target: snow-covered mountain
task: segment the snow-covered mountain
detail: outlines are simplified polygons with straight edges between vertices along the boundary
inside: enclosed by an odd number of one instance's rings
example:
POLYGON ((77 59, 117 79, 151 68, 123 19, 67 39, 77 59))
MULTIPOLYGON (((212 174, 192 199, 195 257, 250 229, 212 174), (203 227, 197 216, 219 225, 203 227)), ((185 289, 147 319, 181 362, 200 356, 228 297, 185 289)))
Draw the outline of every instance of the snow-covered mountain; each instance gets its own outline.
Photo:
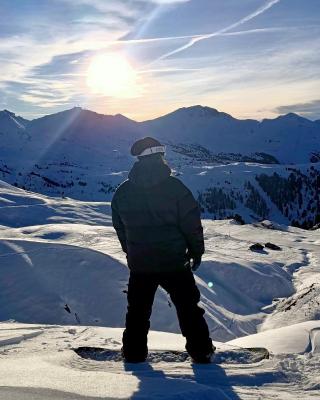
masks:
MULTIPOLYGON (((27 136, 32 143, 30 149, 34 148, 34 152, 29 155, 30 159, 37 151, 37 144, 41 147, 58 146, 60 141, 66 142, 65 147, 73 143, 77 146, 91 147, 92 152, 96 149, 105 150, 111 147, 121 148, 125 145, 129 144, 138 137, 149 134, 154 136, 167 143, 178 146, 173 149, 177 152, 182 145, 193 146, 199 146, 208 151, 207 158, 202 155, 193 154, 196 159, 201 157, 205 161, 219 161, 218 157, 223 161, 223 154, 227 160, 240 161, 252 160, 264 161, 261 155, 265 154, 267 163, 298 164, 318 161, 320 136, 319 121, 312 121, 292 113, 272 119, 266 119, 260 122, 255 120, 241 120, 234 118, 230 115, 212 108, 199 106, 181 108, 171 113, 156 119, 139 123, 129 119, 119 114, 114 116, 100 114, 78 107, 30 121, 25 120, 6 110, 0 112, 0 132, 9 134, 16 131, 24 131, 30 133, 31 137, 27 136)), ((55 154, 51 149, 48 156, 55 154)))
POLYGON ((66 196, 84 200, 109 200, 118 184, 125 179, 134 160, 129 154, 130 145, 138 138, 152 134, 167 145, 167 158, 176 175, 189 185, 197 197, 205 215, 215 218, 224 218, 237 215, 247 222, 268 218, 281 223, 289 223, 309 228, 320 222, 320 171, 320 126, 318 121, 313 122, 292 113, 270 120, 239 120, 227 114, 208 107, 195 106, 179 109, 155 120, 138 123, 121 115, 111 116, 98 114, 78 107, 30 121, 25 120, 8 111, 0 111, 0 179, 18 187, 53 196, 66 196))
POLYGON ((2 135, 8 132, 9 134, 12 132, 25 130, 26 127, 29 122, 29 121, 21 117, 17 116, 13 113, 7 110, 2 110, 4 111, 0 111, 0 115, 1 133, 2 135))
POLYGON ((143 127, 152 132, 155 136, 174 144, 180 143, 187 144, 197 144, 208 150, 207 161, 211 161, 210 156, 214 157, 219 155, 227 157, 232 155, 240 161, 252 160, 263 161, 262 155, 265 154, 265 160, 269 163, 278 162, 284 164, 295 164, 308 163, 320 153, 320 131, 316 123, 292 113, 272 119, 266 119, 260 122, 255 120, 239 120, 227 114, 208 107, 195 106, 176 110, 172 113, 156 119, 142 123, 143 127))

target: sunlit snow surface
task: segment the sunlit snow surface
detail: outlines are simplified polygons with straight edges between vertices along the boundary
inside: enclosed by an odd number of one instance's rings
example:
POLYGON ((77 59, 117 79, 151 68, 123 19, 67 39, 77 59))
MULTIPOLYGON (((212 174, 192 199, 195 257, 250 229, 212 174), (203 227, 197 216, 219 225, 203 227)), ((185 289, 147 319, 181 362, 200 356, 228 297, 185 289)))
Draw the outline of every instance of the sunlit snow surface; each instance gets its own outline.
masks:
MULTIPOLYGON (((295 353, 300 353, 302 340, 298 341, 296 349, 292 346, 288 355, 285 339, 277 330, 269 333, 268 343, 272 342, 283 343, 277 350, 282 354, 276 354, 269 359, 255 364, 227 364, 195 365, 188 362, 163 362, 135 364, 125 364, 121 362, 103 362, 79 357, 72 349, 81 346, 107 347, 113 349, 120 349, 122 329, 78 326, 54 326, 28 325, 13 323, 0 323, 0 399, 53 399, 57 400, 90 398, 117 399, 221 399, 316 399, 319 394, 320 383, 318 369, 320 359, 319 354, 307 349, 303 355, 295 353)), ((156 332, 150 332, 149 349, 183 350, 183 341, 180 335, 156 332)), ((290 329, 285 334, 303 336, 302 332, 306 332, 314 326, 320 327, 320 322, 308 322, 290 329)), ((229 348, 229 344, 215 343, 218 349, 229 348)), ((249 344, 256 344, 254 337, 249 344)))
MULTIPOLYGON (((126 301, 125 293, 128 274, 125 261, 111 224, 109 203, 81 202, 69 199, 55 199, 17 189, 0 182, 0 321, 13 320, 20 322, 0 323, 0 399, 72 399, 91 398, 124 399, 128 398, 155 399, 273 399, 319 398, 320 389, 319 372, 319 340, 320 232, 302 230, 278 225, 269 230, 263 224, 241 226, 231 221, 204 221, 206 245, 206 254, 196 277, 212 336, 215 341, 224 342, 237 338, 232 344, 246 347, 264 346, 274 353, 272 358, 253 365, 226 365, 192 366, 189 362, 142 364, 137 366, 81 359, 71 348, 83 346, 120 348, 126 301), (282 251, 253 252, 247 249, 254 242, 271 242, 281 246, 282 251)), ((179 332, 174 309, 168 303, 167 294, 159 290, 155 304, 151 328, 156 331, 179 332)), ((149 344, 151 349, 184 350, 184 339, 179 335, 152 331, 149 344)), ((218 349, 226 345, 218 343, 218 349)))

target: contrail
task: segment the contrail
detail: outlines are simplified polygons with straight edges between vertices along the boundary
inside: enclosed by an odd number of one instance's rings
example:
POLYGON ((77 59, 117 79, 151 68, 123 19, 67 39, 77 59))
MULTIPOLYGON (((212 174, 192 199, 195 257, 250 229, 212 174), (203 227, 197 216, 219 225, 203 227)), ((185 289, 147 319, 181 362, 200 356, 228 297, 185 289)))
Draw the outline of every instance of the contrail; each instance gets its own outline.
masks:
MULTIPOLYGON (((128 44, 132 45, 137 44, 151 43, 155 42, 170 41, 188 39, 196 39, 205 37, 212 34, 196 34, 194 35, 175 36, 161 37, 148 38, 134 39, 123 39, 115 40, 107 42, 109 46, 110 45, 128 44)), ((290 29, 293 29, 290 27, 271 27, 269 28, 258 28, 246 30, 220 33, 219 36, 233 36, 249 34, 255 33, 266 32, 278 32, 290 29)))
POLYGON ((192 38, 188 43, 174 50, 163 55, 152 62, 151 64, 169 57, 170 56, 178 53, 191 47, 196 43, 200 41, 221 35, 247 22, 262 14, 276 4, 280 2, 280 0, 270 0, 266 4, 247 16, 227 27, 212 33, 192 38))

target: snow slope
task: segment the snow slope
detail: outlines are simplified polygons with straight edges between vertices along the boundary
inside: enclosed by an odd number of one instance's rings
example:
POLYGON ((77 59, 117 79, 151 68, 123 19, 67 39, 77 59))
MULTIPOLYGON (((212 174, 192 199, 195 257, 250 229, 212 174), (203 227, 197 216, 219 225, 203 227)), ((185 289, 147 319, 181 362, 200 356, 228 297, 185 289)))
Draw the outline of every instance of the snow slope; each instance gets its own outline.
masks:
MULTIPOLYGON (((106 347, 114 349, 120 349, 122 329, 94 327, 33 325, 16 324, 18 323, 0 323, 0 374, 0 398, 12 400, 29 399, 52 399, 56 400, 79 399, 180 399, 214 400, 239 399, 319 399, 320 380, 318 372, 319 354, 306 349, 301 355, 300 343, 293 345, 288 353, 286 344, 278 347, 279 353, 266 360, 254 364, 228 363, 205 365, 192 365, 189 361, 181 362, 173 359, 169 362, 160 359, 156 362, 136 365, 117 362, 81 358, 71 349, 83 346, 106 347)), ((184 343, 180 335, 157 332, 151 332, 149 338, 149 349, 183 350, 184 343)), ((269 336, 269 343, 279 342, 278 331, 274 331, 269 336)), ((216 346, 221 350, 230 348, 230 344, 216 343, 216 346)), ((320 328, 320 321, 304 326, 305 331, 313 326, 320 328)), ((247 338, 254 346, 259 342, 253 337, 247 338)))
POLYGON ((230 344, 242 347, 267 347, 272 354, 301 354, 310 353, 315 355, 320 353, 320 323, 318 319, 317 321, 310 321, 279 328, 272 329, 255 334, 239 338, 228 342, 230 344))
MULTIPOLYGON (((4 320, 12 318, 22 322, 68 324, 76 323, 114 327, 123 326, 125 307, 125 291, 128 274, 124 257, 111 224, 110 203, 90 203, 67 199, 52 198, 18 189, 2 182, 0 186, 0 254, 2 275, 5 279, 0 280, 0 319, 4 320), (67 303, 70 313, 65 309, 67 303)), ((221 341, 256 332, 257 326, 262 323, 269 324, 279 313, 289 324, 298 317, 300 322, 317 318, 317 303, 308 302, 309 314, 297 306, 294 313, 283 310, 281 298, 297 295, 300 290, 307 290, 316 284, 318 276, 319 233, 315 231, 303 231, 299 229, 271 230, 261 225, 239 225, 232 221, 217 221, 203 220, 207 252, 196 278, 202 294, 202 301, 213 337, 221 341), (258 240, 263 243, 274 242, 282 247, 282 251, 266 250, 262 252, 251 252, 248 247, 258 240), (312 267, 308 281, 303 287, 298 277, 305 270, 304 266, 312 267), (278 312, 270 314, 275 308, 278 312)), ((179 332, 174 310, 165 292, 158 290, 152 322, 152 329, 179 332)))
MULTIPOLYGON (((7 400, 34 399, 66 400, 71 399, 218 399, 318 399, 320 390, 319 372, 320 327, 317 298, 320 269, 320 231, 307 231, 265 221, 257 224, 239 225, 233 221, 217 221, 203 220, 207 251, 196 277, 202 295, 201 299, 212 336, 219 350, 228 349, 232 346, 266 346, 272 353, 271 358, 254 364, 227 363, 199 366, 173 359, 169 362, 165 357, 157 362, 135 365, 81 358, 72 349, 82 346, 120 348, 126 301, 124 292, 128 276, 125 259, 111 225, 110 203, 84 202, 66 198, 54 198, 16 188, 0 181, 0 322, 0 369, 0 397, 7 400), (282 247, 281 251, 264 250, 258 253, 247 250, 256 240, 262 243, 273 242, 282 247)), ((184 350, 184 341, 181 335, 167 332, 179 332, 174 309, 168 306, 168 296, 159 289, 155 303, 149 341, 149 349, 184 350)))

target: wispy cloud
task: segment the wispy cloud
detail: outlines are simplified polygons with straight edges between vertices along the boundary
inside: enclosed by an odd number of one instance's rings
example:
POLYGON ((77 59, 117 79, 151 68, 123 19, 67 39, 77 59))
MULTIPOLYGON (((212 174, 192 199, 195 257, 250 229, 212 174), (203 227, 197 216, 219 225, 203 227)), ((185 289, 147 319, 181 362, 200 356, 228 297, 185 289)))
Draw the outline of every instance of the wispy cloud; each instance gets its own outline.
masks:
POLYGON ((212 33, 198 36, 193 38, 185 45, 181 46, 176 49, 165 54, 153 61, 153 63, 179 53, 191 47, 198 42, 218 36, 220 36, 240 26, 262 14, 272 7, 276 4, 280 2, 280 0, 269 0, 265 5, 259 8, 245 17, 234 23, 224 28, 212 33))
POLYGON ((320 58, 319 28, 317 13, 319 0, 310 0, 292 7, 290 1, 270 0, 69 0, 40 1, 1 0, 0 27, 0 106, 29 116, 56 111, 77 104, 102 112, 115 113, 125 113, 140 120, 164 113, 170 109, 199 102, 223 109, 236 115, 257 116, 257 110, 268 115, 277 113, 277 107, 288 103, 288 97, 294 106, 305 107, 312 113, 313 101, 320 90, 319 68, 320 58), (138 77, 143 89, 143 95, 135 100, 103 97, 90 93, 86 84, 87 67, 94 55, 109 51, 124 53, 138 72, 138 77), (193 46, 192 51, 177 55, 193 46), (261 6, 252 12, 254 3, 261 6), (210 39, 217 37, 213 47, 210 39))
POLYGON ((89 55, 108 47, 108 43, 118 39, 128 33, 134 24, 146 9, 141 7, 141 2, 134 0, 135 2, 111 0, 107 2, 95 0, 86 1, 78 0, 76 7, 74 1, 64 0, 52 0, 40 8, 37 0, 30 0, 17 7, 13 14, 14 2, 4 0, 1 7, 3 12, 0 16, 0 52, 1 74, 0 78, 1 98, 8 98, 40 107, 54 107, 58 104, 66 104, 80 89, 85 91, 85 85, 77 84, 75 79, 85 72, 81 70, 81 63, 70 64, 76 59, 83 61, 89 55), (38 92, 55 94, 48 96, 46 102, 38 92), (60 80, 60 88, 55 87, 57 78, 60 80), (9 24, 5 14, 12 16, 9 24), (98 6, 104 9, 99 11, 98 6))

